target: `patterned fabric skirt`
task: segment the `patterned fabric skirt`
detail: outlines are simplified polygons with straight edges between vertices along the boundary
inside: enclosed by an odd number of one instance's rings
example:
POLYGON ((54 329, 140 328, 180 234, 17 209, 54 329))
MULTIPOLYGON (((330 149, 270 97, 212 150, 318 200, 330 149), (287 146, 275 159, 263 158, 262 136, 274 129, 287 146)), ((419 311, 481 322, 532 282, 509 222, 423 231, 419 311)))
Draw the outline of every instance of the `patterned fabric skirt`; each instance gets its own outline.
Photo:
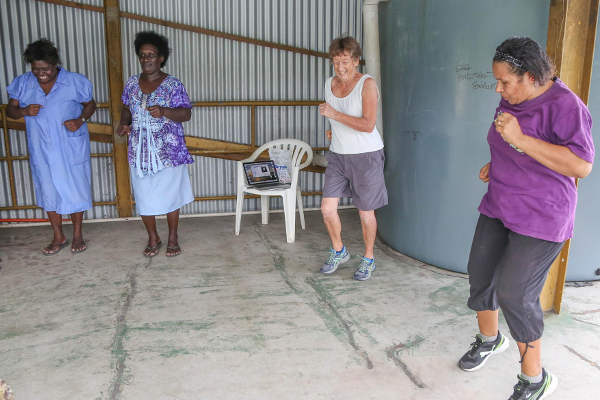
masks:
POLYGON ((137 174, 134 167, 130 167, 130 174, 133 187, 136 204, 136 208, 139 215, 160 215, 170 213, 195 200, 194 199, 188 172, 187 165, 183 164, 175 167, 167 167, 152 176, 145 175, 141 179, 137 174))

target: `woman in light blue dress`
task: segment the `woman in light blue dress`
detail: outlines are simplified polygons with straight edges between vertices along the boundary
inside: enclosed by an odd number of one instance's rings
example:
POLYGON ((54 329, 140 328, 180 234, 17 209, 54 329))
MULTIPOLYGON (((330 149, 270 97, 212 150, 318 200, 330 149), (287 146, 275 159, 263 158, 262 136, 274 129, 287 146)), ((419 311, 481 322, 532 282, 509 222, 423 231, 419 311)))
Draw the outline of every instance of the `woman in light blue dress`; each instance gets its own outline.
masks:
POLYGON ((129 134, 129 156, 130 172, 135 198, 137 211, 141 216, 149 236, 148 243, 143 253, 147 257, 153 257, 157 255, 162 244, 156 228, 155 215, 166 214, 169 230, 166 257, 178 256, 181 252, 177 234, 180 207, 194 200, 187 168, 193 161, 185 143, 182 122, 190 120, 192 106, 183 84, 178 80, 162 71, 170 53, 167 39, 163 36, 151 31, 137 33, 134 44, 143 73, 131 77, 126 84, 122 97, 123 107, 117 134, 122 135, 129 134))
POLYGON ((92 208, 91 187, 90 139, 86 122, 96 110, 96 104, 92 96, 92 84, 84 75, 70 72, 62 67, 57 48, 50 40, 41 39, 28 45, 23 55, 26 62, 31 65, 31 71, 16 77, 7 89, 10 99, 6 111, 7 116, 14 119, 25 118, 31 171, 34 183, 37 205, 46 211, 54 232, 53 240, 42 252, 46 255, 54 255, 69 244, 62 227, 62 215, 70 214, 74 227, 71 251, 76 254, 85 251, 87 247, 82 235, 83 211, 92 208))

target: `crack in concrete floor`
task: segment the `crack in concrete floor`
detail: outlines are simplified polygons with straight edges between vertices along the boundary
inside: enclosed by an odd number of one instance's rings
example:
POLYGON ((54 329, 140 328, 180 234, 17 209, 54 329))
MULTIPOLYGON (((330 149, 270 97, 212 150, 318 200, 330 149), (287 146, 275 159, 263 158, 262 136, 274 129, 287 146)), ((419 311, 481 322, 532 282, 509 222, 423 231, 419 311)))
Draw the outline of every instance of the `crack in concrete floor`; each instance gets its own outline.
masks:
MULTIPOLYGON (((133 300, 137 292, 137 273, 138 265, 136 264, 127 274, 129 285, 126 291, 127 295, 117 318, 117 324, 115 334, 110 347, 112 353, 115 358, 115 375, 112 380, 108 391, 109 399, 114 400, 121 398, 122 384, 128 385, 132 378, 131 374, 125 375, 126 369, 125 360, 126 362, 127 352, 124 348, 124 339, 127 332, 127 316, 133 300)), ((144 268, 149 267, 153 259, 151 258, 144 264, 144 268)))

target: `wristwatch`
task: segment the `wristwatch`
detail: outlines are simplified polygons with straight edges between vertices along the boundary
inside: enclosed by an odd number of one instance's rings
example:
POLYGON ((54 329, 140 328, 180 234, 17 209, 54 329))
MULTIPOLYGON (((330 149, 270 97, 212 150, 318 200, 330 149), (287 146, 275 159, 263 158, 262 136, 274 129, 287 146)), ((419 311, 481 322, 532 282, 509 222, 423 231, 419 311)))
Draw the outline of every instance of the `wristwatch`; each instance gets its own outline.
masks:
POLYGON ((82 123, 86 123, 87 119, 82 116, 81 116, 78 118, 82 120, 82 123))

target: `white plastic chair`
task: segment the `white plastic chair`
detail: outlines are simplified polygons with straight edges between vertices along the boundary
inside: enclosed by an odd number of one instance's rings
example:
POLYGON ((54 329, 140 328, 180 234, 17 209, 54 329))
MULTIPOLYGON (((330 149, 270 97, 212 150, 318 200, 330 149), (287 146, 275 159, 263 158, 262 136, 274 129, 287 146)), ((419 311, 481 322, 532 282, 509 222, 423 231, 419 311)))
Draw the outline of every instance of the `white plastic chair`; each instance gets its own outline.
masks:
POLYGON ((286 234, 288 243, 293 243, 295 240, 295 217, 296 201, 298 206, 302 229, 305 229, 305 223, 302 204, 301 191, 298 185, 299 171, 307 166, 311 163, 313 156, 312 148, 305 142, 295 139, 280 139, 266 143, 260 147, 248 158, 238 162, 238 180, 235 231, 235 235, 239 235, 241 223, 241 219, 243 207, 244 193, 256 194, 261 196, 262 224, 268 224, 269 202, 269 196, 281 196, 283 199, 286 234), (279 148, 289 150, 291 154, 291 163, 292 167, 291 176, 291 184, 289 188, 272 190, 262 190, 248 187, 243 168, 243 163, 255 161, 265 150, 279 148), (307 155, 306 160, 302 163, 303 155, 307 155))

